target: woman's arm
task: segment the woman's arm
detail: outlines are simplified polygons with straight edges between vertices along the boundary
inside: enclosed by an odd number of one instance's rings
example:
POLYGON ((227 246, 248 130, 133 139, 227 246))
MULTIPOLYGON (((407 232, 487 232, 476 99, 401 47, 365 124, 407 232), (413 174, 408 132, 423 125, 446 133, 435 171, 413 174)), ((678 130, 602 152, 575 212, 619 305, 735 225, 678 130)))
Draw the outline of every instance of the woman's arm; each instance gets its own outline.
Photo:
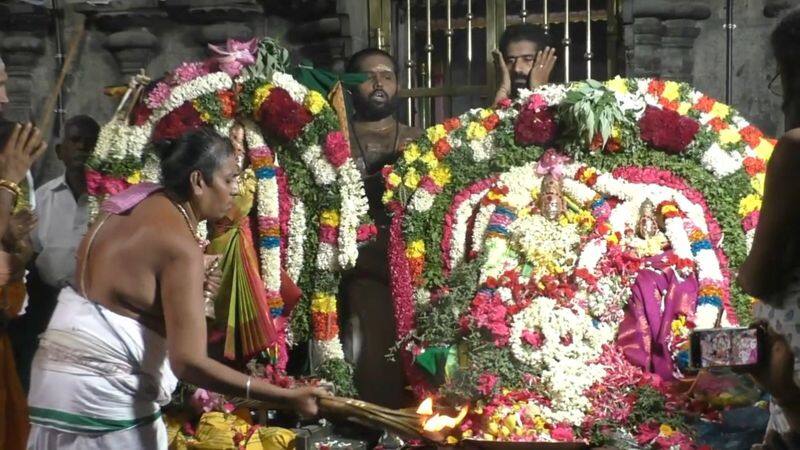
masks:
MULTIPOLYGON (((160 291, 165 320, 170 364, 177 376, 184 381, 221 394, 245 397, 248 376, 207 357, 207 339, 202 290, 204 279, 204 271, 202 254, 194 241, 182 240, 177 244, 165 244, 172 247, 160 275, 160 291)), ((250 396, 255 399, 285 405, 289 409, 293 409, 304 415, 315 415, 317 411, 317 398, 326 394, 324 390, 317 388, 284 389, 252 377, 250 388, 250 396)), ((172 234, 171 239, 181 239, 172 234)))
POLYGON ((781 287, 790 264, 795 263, 787 258, 794 256, 786 253, 790 237, 795 237, 800 229, 800 167, 800 129, 795 129, 784 135, 778 143, 768 163, 763 201, 759 221, 750 253, 740 268, 738 281, 744 291, 755 297, 763 298, 781 287))

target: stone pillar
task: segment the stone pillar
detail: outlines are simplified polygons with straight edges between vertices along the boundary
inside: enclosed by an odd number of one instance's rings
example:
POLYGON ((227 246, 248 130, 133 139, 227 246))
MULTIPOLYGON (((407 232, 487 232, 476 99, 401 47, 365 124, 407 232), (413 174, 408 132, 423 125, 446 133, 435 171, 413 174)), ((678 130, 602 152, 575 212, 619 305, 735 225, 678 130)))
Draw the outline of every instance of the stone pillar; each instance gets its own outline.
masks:
POLYGON ((662 41, 661 58, 661 77, 667 79, 690 82, 693 78, 694 56, 693 50, 695 41, 700 32, 697 22, 691 19, 664 20, 664 33, 662 41))
POLYGON ((45 43, 43 39, 32 32, 5 33, 0 48, 9 78, 7 88, 10 103, 3 115, 8 119, 21 122, 31 119, 32 113, 32 98, 33 72, 45 50, 45 43))
POLYGON ((124 81, 137 73, 142 69, 146 69, 151 59, 154 55, 158 47, 158 38, 145 27, 138 27, 109 34, 105 43, 104 47, 111 52, 118 64, 120 72, 124 81))
POLYGON ((623 3, 623 23, 625 28, 627 76, 637 77, 646 76, 656 76, 669 79, 691 82, 694 56, 694 43, 701 30, 696 26, 696 21, 708 19, 711 12, 707 4, 701 1, 643 0, 635 0, 623 3))

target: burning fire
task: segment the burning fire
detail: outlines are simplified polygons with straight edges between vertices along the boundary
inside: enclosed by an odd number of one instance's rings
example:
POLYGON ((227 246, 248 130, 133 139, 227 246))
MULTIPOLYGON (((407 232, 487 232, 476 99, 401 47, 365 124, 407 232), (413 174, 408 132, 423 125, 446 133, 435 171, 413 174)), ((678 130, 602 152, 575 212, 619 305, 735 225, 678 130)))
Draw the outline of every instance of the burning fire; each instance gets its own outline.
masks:
POLYGON ((455 417, 445 415, 434 412, 434 403, 433 398, 429 397, 424 400, 418 407, 416 413, 423 417, 422 424, 424 431, 434 433, 449 429, 456 428, 465 418, 469 410, 468 406, 463 406, 455 417))

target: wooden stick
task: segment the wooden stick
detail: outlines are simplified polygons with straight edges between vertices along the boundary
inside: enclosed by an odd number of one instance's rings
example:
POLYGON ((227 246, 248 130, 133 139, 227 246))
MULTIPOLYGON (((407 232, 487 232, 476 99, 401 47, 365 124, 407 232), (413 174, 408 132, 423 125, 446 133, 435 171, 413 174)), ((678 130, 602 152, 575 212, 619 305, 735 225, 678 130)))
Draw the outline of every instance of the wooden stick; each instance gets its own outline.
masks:
POLYGON ((46 139, 52 128, 53 116, 56 103, 67 74, 70 71, 78 52, 81 43, 85 34, 85 18, 81 14, 77 32, 74 34, 69 46, 66 58, 62 66, 61 71, 57 80, 45 102, 41 115, 38 122, 38 126, 46 139))

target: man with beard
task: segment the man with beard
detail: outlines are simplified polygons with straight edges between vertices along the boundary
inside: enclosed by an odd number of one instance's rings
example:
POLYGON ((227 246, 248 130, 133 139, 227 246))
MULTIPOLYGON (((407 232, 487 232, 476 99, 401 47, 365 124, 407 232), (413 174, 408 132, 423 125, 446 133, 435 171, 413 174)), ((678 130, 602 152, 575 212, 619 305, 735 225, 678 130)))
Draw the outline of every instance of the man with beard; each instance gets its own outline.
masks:
POLYGON ((495 48, 493 55, 499 73, 500 85, 495 96, 493 106, 506 99, 514 99, 518 97, 520 89, 532 89, 549 82, 550 76, 556 62, 555 49, 547 45, 547 37, 541 28, 524 22, 523 24, 509 26, 504 32, 500 39, 499 51, 495 48))
POLYGON ((395 342, 395 328, 387 258, 389 220, 381 200, 384 189, 381 168, 385 165, 394 163, 404 145, 420 136, 421 130, 400 124, 394 116, 398 101, 396 96, 398 88, 397 76, 398 68, 392 56, 379 49, 365 49, 352 56, 347 65, 347 72, 367 74, 368 79, 352 91, 354 110, 350 136, 351 152, 362 175, 369 202, 369 211, 378 228, 378 238, 361 249, 355 269, 345 277, 341 286, 343 303, 341 312, 343 336, 346 357, 355 366, 354 381, 362 399, 391 407, 409 406, 410 399, 401 367, 397 362, 389 361, 385 357, 395 342))

